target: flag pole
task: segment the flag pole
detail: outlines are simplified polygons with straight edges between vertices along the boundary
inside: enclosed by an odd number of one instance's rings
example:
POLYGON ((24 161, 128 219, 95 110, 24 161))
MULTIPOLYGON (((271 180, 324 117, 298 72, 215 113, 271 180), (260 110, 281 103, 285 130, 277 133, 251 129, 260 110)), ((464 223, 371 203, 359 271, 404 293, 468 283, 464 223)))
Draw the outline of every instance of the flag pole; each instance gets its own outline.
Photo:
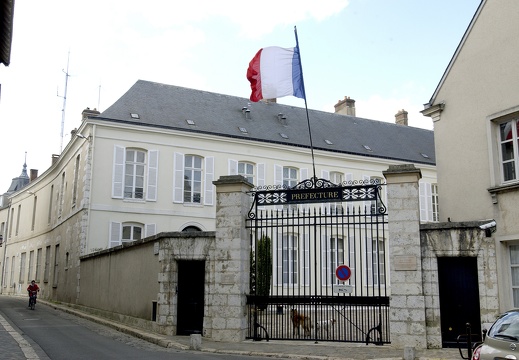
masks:
POLYGON ((301 77, 304 97, 305 107, 309 134, 311 153, 312 160, 313 176, 314 187, 316 179, 317 180, 315 168, 315 161, 313 145, 311 130, 308 110, 307 103, 306 94, 304 82, 301 57, 296 26, 294 26, 294 30, 296 42, 296 51, 298 55, 299 59, 299 69, 301 73, 301 77))

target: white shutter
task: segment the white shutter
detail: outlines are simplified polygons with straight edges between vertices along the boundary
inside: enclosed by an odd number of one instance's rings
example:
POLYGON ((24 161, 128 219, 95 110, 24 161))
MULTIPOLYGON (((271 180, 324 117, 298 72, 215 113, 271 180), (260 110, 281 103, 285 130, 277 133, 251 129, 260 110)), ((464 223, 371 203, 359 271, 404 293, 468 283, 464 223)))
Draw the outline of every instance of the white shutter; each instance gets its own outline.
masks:
MULTIPOLYGON (((258 188, 264 186, 265 186, 265 164, 263 163, 258 163, 256 166, 257 174, 256 178, 256 182, 255 186, 258 188)), ((263 210, 267 207, 263 206, 258 206, 257 210, 263 210)))
POLYGON ((228 159, 228 174, 231 175, 237 175, 238 173, 238 160, 228 159))
POLYGON ((431 184, 429 183, 419 182, 419 190, 420 220, 425 222, 432 221, 432 195, 431 184))
POLYGON ((330 180, 330 178, 329 171, 325 170, 322 170, 321 173, 321 178, 326 180, 330 180))
POLYGON ((123 199, 124 186, 123 182, 124 178, 125 150, 125 147, 115 145, 114 148, 113 169, 112 188, 112 198, 116 198, 123 199))
POLYGON ((156 224, 145 224, 145 232, 144 236, 147 237, 152 236, 156 234, 156 224))
POLYGON ((184 154, 175 152, 174 155, 174 171, 173 194, 173 203, 183 203, 184 183, 184 154))
POLYGON ((122 224, 119 222, 110 222, 109 235, 109 246, 110 248, 121 244, 122 224))
POLYGON ((369 285, 373 285, 373 243, 371 237, 367 236, 369 237, 366 237, 366 254, 365 252, 366 260, 365 262, 366 266, 366 272, 367 279, 366 283, 369 285))
MULTIPOLYGON (((274 165, 274 185, 283 185, 283 167, 279 165, 274 165)), ((284 206, 280 205, 275 205, 275 209, 278 210, 282 210, 284 206)))
POLYGON ((280 165, 274 165, 274 185, 282 185, 283 183, 283 167, 280 165))
POLYGON ((301 168, 300 171, 300 178, 298 182, 300 182, 304 180, 308 179, 308 169, 306 168, 301 168))
POLYGON ((205 186, 204 205, 213 205, 214 190, 214 186, 213 182, 214 178, 214 157, 205 157, 205 186))
POLYGON ((329 251, 327 244, 327 238, 325 235, 321 235, 321 247, 320 251, 321 255, 321 283, 325 286, 329 285, 329 279, 327 279, 328 275, 328 257, 330 256, 329 251))
POLYGON ((310 268, 310 241, 309 234, 305 233, 303 235, 303 273, 304 285, 306 286, 310 285, 310 279, 311 275, 310 268))
MULTIPOLYGON (((329 213, 331 209, 331 207, 330 203, 322 203, 321 206, 321 210, 324 215, 325 211, 327 213, 329 213)), ((330 172, 326 170, 322 170, 321 173, 321 178, 325 180, 330 180, 330 172)))
POLYGON ((273 268, 273 277, 275 285, 283 285, 282 271, 283 261, 282 254, 283 250, 282 245, 282 234, 277 232, 277 236, 274 240, 274 258, 273 260, 275 265, 273 268))
MULTIPOLYGON (((306 168, 301 168, 300 171, 300 178, 298 182, 299 184, 302 180, 303 181, 308 179, 308 169, 306 168)), ((301 208, 305 213, 309 213, 310 209, 310 204, 308 203, 303 203, 301 208)))
POLYGON ((351 185, 353 181, 353 174, 351 173, 346 173, 344 179, 347 183, 349 185, 351 185))
MULTIPOLYGON (((344 179, 345 183, 349 185, 346 186, 351 186, 353 181, 353 174, 351 173, 346 173, 344 179)), ((352 214, 354 209, 354 205, 352 201, 347 201, 346 204, 347 208, 347 212, 348 214, 352 214)))
MULTIPOLYGON (((371 201, 363 201, 363 209, 362 213, 364 213, 369 214, 371 211, 371 201)), ((361 185, 369 185, 370 183, 370 176, 368 175, 363 175, 363 184, 361 185)))
POLYGON ((157 201, 158 169, 158 156, 159 152, 156 150, 150 150, 148 153, 148 166, 147 183, 147 187, 146 200, 153 201, 157 201))
POLYGON ((265 184, 265 165, 264 163, 260 163, 256 165, 257 169, 257 182, 256 186, 264 186, 265 184))
MULTIPOLYGON (((347 239, 348 242, 349 256, 347 260, 348 262, 346 263, 349 267, 351 271, 351 276, 349 280, 349 284, 351 285, 355 285, 356 281, 355 280, 356 278, 355 265, 357 262, 356 247, 354 243, 356 241, 356 237, 348 236, 347 239)), ((346 247, 345 250, 346 252, 346 247)))
POLYGON ((433 217, 432 198, 432 188, 431 183, 426 183, 426 189, 427 209, 427 214, 428 212, 427 219, 429 221, 433 221, 433 217))

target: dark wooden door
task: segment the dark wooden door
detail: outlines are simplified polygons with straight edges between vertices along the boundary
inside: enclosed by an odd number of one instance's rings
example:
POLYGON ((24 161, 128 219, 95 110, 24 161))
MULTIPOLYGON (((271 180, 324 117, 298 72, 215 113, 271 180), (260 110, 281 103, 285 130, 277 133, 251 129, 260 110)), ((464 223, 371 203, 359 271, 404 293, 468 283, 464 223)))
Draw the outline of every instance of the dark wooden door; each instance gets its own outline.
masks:
POLYGON ((476 335, 472 337, 472 341, 480 341, 481 337, 480 303, 479 298, 477 258, 473 257, 438 257, 438 277, 440 301, 440 314, 441 320, 442 342, 442 347, 458 347, 457 341, 458 335, 467 334, 467 323, 471 324, 471 333, 476 335))
POLYGON ((178 295, 177 318, 177 335, 201 334, 203 329, 204 304, 205 272, 205 261, 178 261, 178 295))

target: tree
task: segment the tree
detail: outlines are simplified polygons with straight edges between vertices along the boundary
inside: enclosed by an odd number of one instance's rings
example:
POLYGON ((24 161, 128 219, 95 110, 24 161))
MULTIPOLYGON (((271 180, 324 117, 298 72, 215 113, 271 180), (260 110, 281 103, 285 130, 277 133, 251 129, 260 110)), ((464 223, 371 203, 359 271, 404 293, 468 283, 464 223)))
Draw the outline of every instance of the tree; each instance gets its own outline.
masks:
POLYGON ((258 296, 268 296, 270 293, 270 289, 273 269, 272 268, 272 263, 271 240, 268 236, 263 235, 257 242, 255 251, 251 249, 250 274, 250 294, 258 296))

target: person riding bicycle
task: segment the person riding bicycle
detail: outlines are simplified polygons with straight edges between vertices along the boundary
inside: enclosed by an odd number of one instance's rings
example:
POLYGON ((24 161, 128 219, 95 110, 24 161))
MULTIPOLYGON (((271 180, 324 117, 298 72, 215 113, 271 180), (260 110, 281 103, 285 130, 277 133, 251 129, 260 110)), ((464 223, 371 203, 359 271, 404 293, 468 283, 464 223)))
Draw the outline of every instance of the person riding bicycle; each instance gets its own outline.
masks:
POLYGON ((36 296, 39 291, 40 290, 38 286, 35 282, 35 280, 32 280, 30 285, 28 286, 27 290, 29 294, 29 308, 30 306, 31 297, 33 296, 35 297, 34 300, 36 303, 36 296))

